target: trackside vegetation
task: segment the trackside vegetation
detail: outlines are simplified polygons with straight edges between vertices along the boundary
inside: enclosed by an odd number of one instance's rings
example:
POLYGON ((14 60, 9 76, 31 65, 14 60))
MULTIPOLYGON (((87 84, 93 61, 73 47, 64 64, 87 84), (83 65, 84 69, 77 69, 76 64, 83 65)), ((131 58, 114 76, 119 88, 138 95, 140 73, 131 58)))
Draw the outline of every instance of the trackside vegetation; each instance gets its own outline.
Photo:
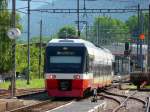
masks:
MULTIPOLYGON (((16 88, 19 89, 24 89, 37 88, 44 88, 45 87, 44 83, 44 79, 33 79, 30 81, 30 85, 28 85, 26 84, 26 80, 24 80, 18 79, 20 80, 16 80, 16 88)), ((3 89, 8 89, 10 84, 10 81, 5 81, 7 82, 0 83, 0 88, 3 89)))

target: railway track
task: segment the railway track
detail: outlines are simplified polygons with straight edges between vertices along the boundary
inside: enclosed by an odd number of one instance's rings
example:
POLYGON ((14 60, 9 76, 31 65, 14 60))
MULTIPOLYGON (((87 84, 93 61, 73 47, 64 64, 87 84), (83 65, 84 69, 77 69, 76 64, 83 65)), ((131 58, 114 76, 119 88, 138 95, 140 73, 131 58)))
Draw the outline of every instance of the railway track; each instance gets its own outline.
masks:
POLYGON ((43 105, 47 105, 46 104, 51 102, 51 100, 48 100, 44 101, 37 103, 26 106, 21 107, 7 112, 32 112, 33 107, 34 108, 38 108, 43 105))
MULTIPOLYGON (((8 112, 36 112, 34 111, 39 112, 41 112, 53 109, 62 105, 69 103, 69 102, 73 100, 69 99, 66 99, 68 98, 62 99, 50 98, 45 90, 31 91, 30 92, 25 90, 27 92, 22 93, 17 96, 16 95, 17 99, 21 99, 24 103, 24 105, 22 105, 22 106, 18 108, 19 107, 16 107, 10 110, 9 108, 7 111, 8 112)), ((8 96, 7 98, 9 98, 8 96)))
MULTIPOLYGON (((130 95, 126 96, 122 96, 121 94, 122 97, 126 97, 119 106, 118 105, 115 109, 114 108, 112 112, 118 112, 122 107, 126 107, 127 106, 127 102, 129 99, 133 99, 143 104, 143 107, 145 105, 145 101, 142 100, 134 97, 133 96, 138 92, 136 91, 134 92, 130 95)), ((119 94, 119 96, 120 96, 120 95, 119 94)))
MULTIPOLYGON (((137 94, 138 91, 134 91, 134 92, 128 95, 124 95, 110 92, 104 90, 102 93, 104 94, 99 94, 100 96, 104 96, 104 97, 114 101, 118 104, 115 108, 111 109, 107 109, 103 112, 120 112, 125 111, 121 109, 125 109, 125 110, 127 109, 122 107, 126 107, 128 103, 129 106, 131 101, 132 103, 134 101, 135 103, 135 101, 139 103, 139 105, 142 105, 141 108, 144 107, 146 108, 144 109, 150 109, 148 108, 149 104, 148 106, 149 103, 146 103, 146 101, 139 98, 137 98, 136 99, 135 94, 137 94)), ((150 111, 145 111, 148 112, 150 111)))
POLYGON ((105 93, 109 95, 111 95, 125 98, 136 100, 144 104, 145 104, 145 101, 142 100, 138 98, 133 97, 133 95, 134 95, 138 92, 136 91, 132 93, 133 94, 126 96, 128 95, 123 95, 110 92, 106 91, 102 91, 105 93))
POLYGON ((26 106, 24 106, 20 108, 18 108, 7 112, 36 112, 34 111, 39 112, 43 112, 54 109, 55 108, 56 108, 69 103, 73 101, 74 100, 66 100, 62 99, 64 100, 58 100, 60 101, 53 99, 48 99, 50 100, 42 101, 41 101, 37 103, 26 106))
MULTIPOLYGON (((104 94, 97 94, 104 97, 108 99, 110 99, 116 102, 117 104, 116 108, 107 110, 103 112, 123 112, 121 111, 120 110, 127 105, 127 101, 132 100, 134 100, 139 103, 143 105, 143 108, 145 105, 145 112, 149 112, 149 104, 150 106, 149 102, 150 100, 148 97, 147 99, 149 100, 145 101, 140 99, 133 96, 139 91, 136 91, 129 95, 127 95, 115 93, 110 92, 106 90, 103 90, 102 93, 104 94), (117 99, 116 97, 120 98, 122 100, 117 99)), ((42 101, 32 104, 24 106, 20 108, 17 108, 13 110, 7 112, 36 112, 34 111, 38 112, 42 112, 56 108, 62 105, 64 105, 71 102, 72 101, 74 100, 72 100, 60 101, 60 99, 58 100, 52 99, 48 99, 48 97, 46 98, 42 101), (49 100, 46 100, 47 99, 49 100)), ((29 94, 23 94, 21 97, 21 93, 19 96, 16 97, 18 98, 31 97, 32 99, 34 95, 37 94, 37 95, 41 96, 43 96, 39 94, 45 92, 42 90, 37 91, 39 92, 31 91, 31 94, 27 93, 29 94)), ((37 101, 38 97, 38 96, 35 98, 37 101)), ((110 90, 112 88, 111 86, 110 90)))
MULTIPOLYGON (((16 97, 19 98, 30 95, 35 94, 41 93, 46 91, 43 89, 31 89, 27 90, 23 89, 20 89, 16 91, 16 97)), ((2 92, 0 95, 0 99, 3 98, 4 99, 5 98, 6 99, 11 98, 10 93, 10 91, 9 90, 2 92)))
POLYGON ((146 106, 145 112, 150 112, 150 97, 147 97, 146 106))

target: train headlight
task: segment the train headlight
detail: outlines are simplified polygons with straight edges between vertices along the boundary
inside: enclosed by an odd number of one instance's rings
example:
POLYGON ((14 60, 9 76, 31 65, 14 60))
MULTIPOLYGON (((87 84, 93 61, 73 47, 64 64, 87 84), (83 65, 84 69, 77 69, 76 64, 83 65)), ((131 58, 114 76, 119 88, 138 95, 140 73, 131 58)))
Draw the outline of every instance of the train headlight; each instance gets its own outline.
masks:
POLYGON ((74 79, 80 79, 80 75, 74 75, 74 77, 73 75, 74 79))
POLYGON ((49 79, 56 79, 56 75, 49 75, 49 79))

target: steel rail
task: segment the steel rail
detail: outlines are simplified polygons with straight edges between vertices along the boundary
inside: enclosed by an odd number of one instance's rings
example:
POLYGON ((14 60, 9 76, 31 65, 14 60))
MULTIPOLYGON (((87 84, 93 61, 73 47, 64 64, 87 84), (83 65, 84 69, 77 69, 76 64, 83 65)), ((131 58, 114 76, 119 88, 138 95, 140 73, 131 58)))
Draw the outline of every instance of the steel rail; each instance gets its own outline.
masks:
MULTIPOLYGON (((140 102, 144 105, 146 104, 146 102, 140 99, 134 97, 133 98, 131 93, 130 98, 129 96, 117 94, 115 93, 111 93, 107 91, 102 91, 105 93, 111 95, 120 97, 127 98, 129 97, 129 99, 131 99, 136 100, 140 102)), ((136 90, 133 94, 136 94, 137 92, 136 90)))
POLYGON ((112 97, 102 94, 98 94, 98 96, 100 96, 104 97, 108 99, 114 100, 116 102, 120 105, 122 103, 120 101, 112 97))
POLYGON ((141 103, 145 106, 146 102, 140 99, 133 97, 133 95, 134 95, 139 91, 136 91, 130 95, 126 96, 127 95, 122 95, 114 93, 106 92, 108 91, 102 91, 105 93, 110 95, 117 96, 125 98, 125 100, 121 103, 120 104, 120 105, 115 108, 112 112, 116 112, 121 108, 124 106, 125 106, 126 102, 130 99, 136 100, 137 101, 141 103))
MULTIPOLYGON (((14 96, 18 98, 23 98, 24 97, 38 94, 45 93, 47 91, 42 89, 40 90, 31 90, 33 91, 24 90, 21 92, 17 92, 19 93, 14 96)), ((0 94, 0 98, 4 98, 9 99, 10 97, 10 93, 3 93, 5 94, 0 94)))
POLYGON ((27 112, 31 112, 33 110, 34 112, 34 109, 42 109, 42 111, 45 110, 43 111, 51 110, 58 107, 66 104, 72 102, 70 101, 74 101, 74 100, 63 102, 61 103, 63 104, 59 104, 57 100, 56 99, 56 102, 54 98, 44 101, 42 101, 38 103, 33 104, 26 106, 22 106, 24 107, 17 108, 13 110, 7 111, 8 112, 25 112, 23 111, 27 112), (50 106, 47 108, 45 108, 46 105, 50 106))
POLYGON ((137 93, 137 91, 136 91, 130 95, 117 107, 113 110, 113 112, 117 112, 118 110, 124 106, 125 106, 125 104, 131 97, 137 93))
POLYGON ((146 111, 144 112, 150 112, 150 97, 147 98, 146 107, 146 111))
POLYGON ((51 102, 51 100, 45 100, 47 101, 43 101, 39 103, 32 104, 28 106, 24 106, 13 110, 7 111, 10 112, 21 112, 25 110, 29 110, 33 108, 38 107, 44 105, 45 105, 51 102))

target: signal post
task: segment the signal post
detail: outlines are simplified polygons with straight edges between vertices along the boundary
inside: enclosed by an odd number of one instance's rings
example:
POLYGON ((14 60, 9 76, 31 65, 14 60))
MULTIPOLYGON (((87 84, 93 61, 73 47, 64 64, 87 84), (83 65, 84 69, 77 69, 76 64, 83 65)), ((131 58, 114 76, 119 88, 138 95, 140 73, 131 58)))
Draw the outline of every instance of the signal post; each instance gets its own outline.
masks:
POLYGON ((130 47, 130 42, 125 42, 125 45, 124 56, 127 57, 128 61, 128 73, 129 75, 131 71, 130 60, 131 60, 130 57, 131 50, 130 47))

